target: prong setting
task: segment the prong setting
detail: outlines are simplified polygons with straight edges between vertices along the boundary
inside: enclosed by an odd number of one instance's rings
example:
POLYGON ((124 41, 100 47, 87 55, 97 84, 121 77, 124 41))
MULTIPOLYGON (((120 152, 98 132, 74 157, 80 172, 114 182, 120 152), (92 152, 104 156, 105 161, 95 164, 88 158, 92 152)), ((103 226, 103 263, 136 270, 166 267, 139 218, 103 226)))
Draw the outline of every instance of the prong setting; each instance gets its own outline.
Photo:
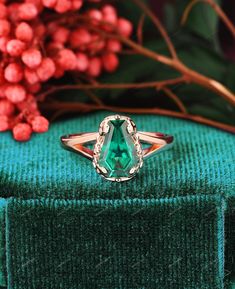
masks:
POLYGON ((101 176, 110 181, 119 182, 126 181, 134 177, 139 170, 143 163, 143 154, 141 144, 137 135, 135 123, 128 117, 117 115, 113 115, 115 116, 110 116, 105 118, 101 123, 99 129, 99 135, 96 142, 94 146, 94 152, 93 165, 101 176), (122 121, 126 122, 126 129, 128 136, 129 134, 129 139, 133 144, 134 149, 136 154, 137 161, 135 165, 129 169, 128 174, 119 177, 111 176, 106 168, 100 165, 100 158, 103 145, 104 145, 105 139, 110 131, 111 122, 115 120, 122 121))

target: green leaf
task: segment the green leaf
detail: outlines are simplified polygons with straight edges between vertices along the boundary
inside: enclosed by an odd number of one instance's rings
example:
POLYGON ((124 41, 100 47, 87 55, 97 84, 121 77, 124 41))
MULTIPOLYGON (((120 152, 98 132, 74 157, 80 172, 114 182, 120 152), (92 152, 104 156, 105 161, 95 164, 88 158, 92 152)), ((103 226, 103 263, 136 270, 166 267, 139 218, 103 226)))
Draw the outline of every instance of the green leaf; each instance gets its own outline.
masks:
POLYGON ((179 56, 183 61, 186 65, 199 72, 209 77, 213 78, 217 80, 221 80, 226 70, 227 63, 217 54, 209 49, 202 46, 198 43, 196 47, 196 45, 191 45, 191 47, 183 46, 179 52, 179 56))
MULTIPOLYGON (((219 50, 219 44, 217 34, 219 17, 211 7, 207 4, 200 2, 195 4, 190 12, 186 23, 182 29, 187 30, 191 33, 196 35, 206 40, 217 50, 219 50)), ((167 27, 173 32, 176 28, 180 28, 180 23, 185 9, 190 2, 189 0, 176 0, 176 3, 170 5, 169 3, 166 7, 165 12, 167 23, 167 27)), ((214 1, 219 4, 221 2, 218 0, 214 1)))

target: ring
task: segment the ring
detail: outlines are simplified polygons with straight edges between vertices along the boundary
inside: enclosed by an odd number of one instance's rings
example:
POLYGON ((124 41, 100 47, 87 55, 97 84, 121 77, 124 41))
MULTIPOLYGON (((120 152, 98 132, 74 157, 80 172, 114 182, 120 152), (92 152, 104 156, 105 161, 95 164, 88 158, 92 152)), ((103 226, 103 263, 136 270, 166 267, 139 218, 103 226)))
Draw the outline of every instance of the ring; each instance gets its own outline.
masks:
POLYGON ((173 136, 168 135, 157 132, 143 132, 137 131, 136 126, 132 119, 125 116, 113 115, 105 118, 100 124, 98 132, 82 133, 61 136, 61 142, 64 148, 71 150, 85 157, 93 162, 93 165, 97 172, 99 174, 107 180, 117 182, 123 182, 131 179, 136 175, 143 164, 144 160, 162 151, 171 147, 173 143, 173 136), (86 146, 84 146, 94 143, 93 150, 86 146))

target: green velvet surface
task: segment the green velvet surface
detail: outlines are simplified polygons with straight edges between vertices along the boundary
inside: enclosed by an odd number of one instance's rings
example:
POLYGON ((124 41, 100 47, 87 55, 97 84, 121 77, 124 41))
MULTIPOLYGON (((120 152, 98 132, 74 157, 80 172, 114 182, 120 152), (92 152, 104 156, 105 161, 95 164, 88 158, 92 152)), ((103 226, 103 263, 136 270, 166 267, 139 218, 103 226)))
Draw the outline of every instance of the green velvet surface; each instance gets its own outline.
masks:
POLYGON ((234 136, 216 129, 177 119, 157 116, 132 116, 139 130, 164 132, 175 135, 175 144, 172 149, 146 161, 137 177, 127 183, 110 183, 98 176, 89 161, 73 153, 61 149, 59 139, 62 134, 91 131, 97 131, 100 121, 110 113, 101 112, 53 124, 48 133, 34 136, 29 143, 16 143, 8 132, 0 135, 0 196, 4 199, 0 208, 0 225, 2 229, 0 237, 0 256, 2 260, 0 268, 0 286, 5 286, 9 289, 155 289, 231 289, 234 285, 234 226, 235 190, 235 163, 234 136))
POLYGON ((234 289, 235 287, 235 206, 231 206, 226 210, 225 219, 225 230, 224 228, 225 234, 225 241, 226 239, 225 248, 225 279, 224 277, 225 284, 225 288, 234 289))
POLYGON ((0 198, 0 286, 6 286, 6 267, 5 269, 6 261, 6 257, 5 238, 5 214, 6 200, 0 198))
POLYGON ((223 234, 224 201, 219 197, 200 196, 191 198, 183 197, 173 199, 149 200, 136 199, 127 201, 123 200, 63 201, 10 199, 7 206, 7 248, 8 284, 11 289, 32 289, 36 288, 59 289, 83 289, 87 288, 106 289, 132 289, 137 288, 166 289, 170 288, 179 289, 222 289, 224 273, 223 234))

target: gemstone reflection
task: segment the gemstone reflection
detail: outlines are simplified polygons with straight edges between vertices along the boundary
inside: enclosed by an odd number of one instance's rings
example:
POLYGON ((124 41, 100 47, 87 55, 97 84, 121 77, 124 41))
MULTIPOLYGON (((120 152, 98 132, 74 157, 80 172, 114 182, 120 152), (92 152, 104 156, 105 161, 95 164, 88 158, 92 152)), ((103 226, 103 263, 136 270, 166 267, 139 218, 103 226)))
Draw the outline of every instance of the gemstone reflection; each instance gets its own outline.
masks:
POLYGON ((130 178, 130 172, 133 168, 137 167, 140 160, 140 156, 139 155, 131 134, 127 131, 128 121, 125 119, 113 119, 108 122, 109 129, 108 133, 104 136, 104 140, 99 156, 97 163, 99 167, 105 168, 107 172, 106 177, 111 178, 130 178))

